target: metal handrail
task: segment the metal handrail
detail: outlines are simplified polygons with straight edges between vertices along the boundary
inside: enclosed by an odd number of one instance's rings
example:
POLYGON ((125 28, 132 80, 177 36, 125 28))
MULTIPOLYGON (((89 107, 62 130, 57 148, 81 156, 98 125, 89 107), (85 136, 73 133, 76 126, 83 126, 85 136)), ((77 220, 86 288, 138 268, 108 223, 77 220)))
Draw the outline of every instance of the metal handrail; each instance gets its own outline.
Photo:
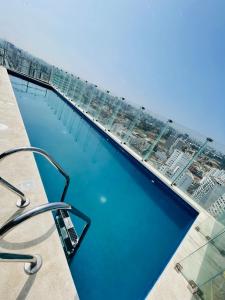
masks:
POLYGON ((71 205, 63 202, 56 202, 52 203, 49 203, 41 205, 23 213, 15 217, 4 224, 0 229, 0 239, 4 237, 7 233, 14 229, 16 226, 25 221, 35 216, 49 211, 58 210, 69 210, 73 214, 84 220, 86 223, 80 236, 78 242, 76 246, 76 249, 78 249, 89 227, 91 222, 90 218, 71 205))
POLYGON ((29 275, 31 275, 35 273, 41 268, 42 264, 42 260, 41 256, 37 255, 22 254, 12 253, 0 253, 0 262, 25 262, 24 268, 25 272, 29 275))
MULTIPOLYGON (((33 217, 46 212, 56 210, 68 210, 75 215, 83 219, 86 223, 76 245, 76 251, 80 246, 81 242, 86 234, 91 222, 90 218, 71 205, 63 202, 56 202, 54 203, 50 203, 41 205, 26 212, 22 214, 17 216, 10 220, 0 228, 0 239, 4 237, 7 233, 14 229, 19 224, 33 217)), ((42 264, 42 259, 40 255, 17 254, 13 253, 0 253, 0 262, 22 262, 26 261, 24 268, 25 272, 30 275, 35 273, 41 268, 42 264)))
POLYGON ((20 197, 20 200, 17 201, 17 206, 21 208, 26 207, 30 203, 29 199, 27 199, 24 193, 7 181, 1 177, 0 178, 0 184, 2 184, 4 186, 9 190, 16 194, 20 197))
MULTIPOLYGON (((61 174, 65 177, 66 181, 64 189, 62 193, 61 200, 63 202, 65 198, 69 185, 70 181, 70 177, 69 176, 57 162, 45 151, 39 148, 33 147, 22 147, 20 148, 16 148, 8 150, 0 154, 0 160, 1 160, 10 155, 20 152, 32 152, 37 153, 45 157, 61 174)), ((16 188, 11 184, 4 179, 0 177, 0 183, 1 183, 7 188, 16 194, 20 196, 21 199, 20 202, 17 202, 17 206, 20 207, 24 207, 28 205, 29 201, 21 191, 16 188)))

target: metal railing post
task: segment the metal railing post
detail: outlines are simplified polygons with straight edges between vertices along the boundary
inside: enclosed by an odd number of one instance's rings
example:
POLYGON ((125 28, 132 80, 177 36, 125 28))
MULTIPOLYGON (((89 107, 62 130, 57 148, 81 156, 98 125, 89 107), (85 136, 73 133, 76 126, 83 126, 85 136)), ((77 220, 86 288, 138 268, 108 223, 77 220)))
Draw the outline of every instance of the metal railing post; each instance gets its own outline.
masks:
POLYGON ((0 178, 0 184, 1 184, 7 188, 7 189, 16 194, 21 198, 17 201, 17 204, 16 202, 17 207, 22 208, 23 208, 29 205, 30 202, 29 199, 28 200, 23 192, 22 192, 17 188, 7 181, 1 177, 0 178))
MULTIPOLYGON (((39 148, 33 147, 20 147, 22 148, 17 148, 11 149, 0 154, 0 161, 6 157, 19 152, 32 152, 37 153, 45 157, 64 177, 66 181, 62 194, 61 199, 62 203, 64 201, 69 185, 70 181, 70 177, 69 176, 57 162, 45 151, 39 148)), ((3 179, 2 183, 9 189, 21 197, 25 196, 24 195, 23 193, 13 186, 3 179)), ((28 202, 27 206, 29 204, 28 202)))

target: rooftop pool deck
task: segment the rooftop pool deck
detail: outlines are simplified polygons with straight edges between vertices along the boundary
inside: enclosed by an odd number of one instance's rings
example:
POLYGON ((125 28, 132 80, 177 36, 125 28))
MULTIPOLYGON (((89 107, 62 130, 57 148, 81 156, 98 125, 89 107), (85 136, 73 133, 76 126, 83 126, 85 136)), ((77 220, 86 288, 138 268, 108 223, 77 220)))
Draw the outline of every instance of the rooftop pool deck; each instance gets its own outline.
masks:
MULTIPOLYGON (((71 185, 66 200, 91 217, 92 225, 79 250, 71 262, 70 267, 78 292, 80 299, 144 299, 151 289, 196 218, 198 213, 174 192, 165 185, 154 175, 143 168, 130 156, 122 152, 120 148, 112 144, 108 137, 97 130, 61 97, 51 90, 42 87, 18 78, 11 75, 11 80, 25 126, 32 146, 43 148, 48 152, 58 161, 71 177, 71 185)), ((41 158, 36 159, 49 201, 58 201, 63 187, 62 178, 41 158)))

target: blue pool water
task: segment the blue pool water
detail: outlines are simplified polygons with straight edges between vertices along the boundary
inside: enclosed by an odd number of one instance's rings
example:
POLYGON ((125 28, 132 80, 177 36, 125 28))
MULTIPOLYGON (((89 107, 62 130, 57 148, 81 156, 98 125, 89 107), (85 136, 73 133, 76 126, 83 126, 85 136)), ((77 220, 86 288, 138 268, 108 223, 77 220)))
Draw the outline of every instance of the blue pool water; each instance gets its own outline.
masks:
MULTIPOLYGON (((158 183, 151 181, 151 175, 147 176, 133 161, 126 156, 76 112, 71 109, 60 97, 51 91, 33 84, 26 86, 28 82, 15 77, 11 77, 19 106, 29 137, 32 146, 41 147, 51 154, 62 166, 71 177, 71 183, 66 201, 72 204, 90 217, 92 221, 91 227, 80 248, 70 265, 72 274, 81 300, 104 299, 144 299, 196 217, 196 212, 190 208, 180 199, 158 183)), ((48 197, 50 201, 58 201, 63 187, 64 180, 43 158, 37 158, 38 165, 48 197)))

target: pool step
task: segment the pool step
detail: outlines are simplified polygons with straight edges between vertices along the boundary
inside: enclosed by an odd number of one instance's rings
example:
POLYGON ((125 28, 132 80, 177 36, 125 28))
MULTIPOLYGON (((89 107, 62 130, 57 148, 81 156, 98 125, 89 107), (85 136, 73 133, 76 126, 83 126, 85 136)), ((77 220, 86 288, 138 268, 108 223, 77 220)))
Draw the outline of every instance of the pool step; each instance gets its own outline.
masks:
POLYGON ((59 210, 55 218, 56 222, 56 226, 61 240, 64 251, 68 260, 72 258, 72 257, 75 253, 78 243, 79 239, 78 235, 75 229, 71 219, 67 211, 65 211, 59 210))

